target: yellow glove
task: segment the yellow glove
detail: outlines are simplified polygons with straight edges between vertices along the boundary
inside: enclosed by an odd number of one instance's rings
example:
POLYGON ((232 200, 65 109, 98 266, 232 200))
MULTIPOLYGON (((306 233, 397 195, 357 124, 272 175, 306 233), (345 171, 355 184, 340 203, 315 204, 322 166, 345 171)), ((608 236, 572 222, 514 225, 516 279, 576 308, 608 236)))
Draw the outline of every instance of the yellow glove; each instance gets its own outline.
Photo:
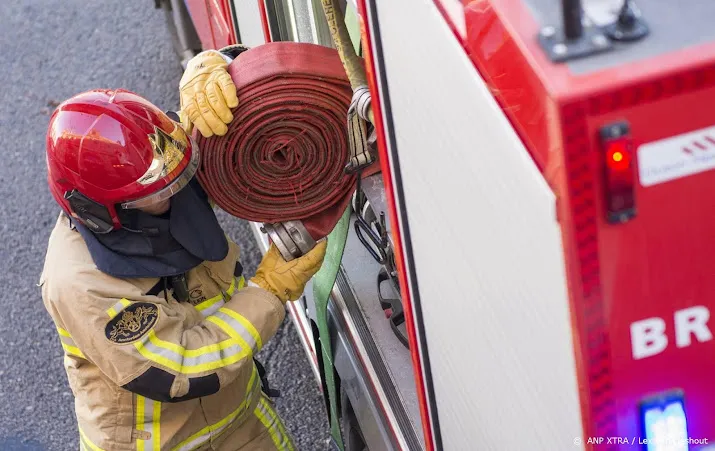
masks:
POLYGON ((299 258, 286 262, 282 257, 273 242, 257 269, 256 274, 250 281, 256 285, 274 294, 283 302, 297 300, 302 294, 307 283, 320 268, 325 256, 327 245, 327 239, 317 243, 313 249, 299 258))
POLYGON ((180 82, 180 95, 181 111, 179 115, 184 129, 190 134, 192 129, 192 124, 196 126, 204 137, 209 137, 215 134, 222 137, 228 130, 226 124, 230 123, 233 118, 230 109, 238 106, 238 100, 235 86, 227 70, 228 64, 219 51, 209 50, 201 53, 190 60, 180 82))

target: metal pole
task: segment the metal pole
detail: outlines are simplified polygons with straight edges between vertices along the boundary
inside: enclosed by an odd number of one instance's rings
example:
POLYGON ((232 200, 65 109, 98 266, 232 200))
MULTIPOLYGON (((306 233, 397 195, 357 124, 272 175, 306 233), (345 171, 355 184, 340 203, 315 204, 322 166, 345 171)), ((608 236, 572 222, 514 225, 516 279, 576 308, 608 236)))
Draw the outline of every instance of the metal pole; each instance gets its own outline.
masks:
POLYGON ((567 40, 573 40, 579 38, 583 33, 581 0, 562 0, 562 9, 563 19, 564 35, 567 40))

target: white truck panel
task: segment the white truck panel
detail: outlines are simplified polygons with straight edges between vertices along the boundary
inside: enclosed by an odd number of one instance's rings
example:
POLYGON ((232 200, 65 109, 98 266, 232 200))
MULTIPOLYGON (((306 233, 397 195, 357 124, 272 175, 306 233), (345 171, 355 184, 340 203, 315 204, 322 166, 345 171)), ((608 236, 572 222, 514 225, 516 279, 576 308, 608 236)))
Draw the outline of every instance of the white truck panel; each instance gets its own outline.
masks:
POLYGON ((406 212, 426 339, 444 450, 529 450, 584 449, 573 444, 582 430, 561 237, 555 209, 555 197, 483 81, 431 0, 393 0, 376 2, 384 59, 377 62, 385 67, 406 212))
POLYGON ((260 9, 257 1, 253 0, 234 0, 233 3, 241 39, 241 43, 249 47, 253 47, 266 43, 264 35, 260 9))

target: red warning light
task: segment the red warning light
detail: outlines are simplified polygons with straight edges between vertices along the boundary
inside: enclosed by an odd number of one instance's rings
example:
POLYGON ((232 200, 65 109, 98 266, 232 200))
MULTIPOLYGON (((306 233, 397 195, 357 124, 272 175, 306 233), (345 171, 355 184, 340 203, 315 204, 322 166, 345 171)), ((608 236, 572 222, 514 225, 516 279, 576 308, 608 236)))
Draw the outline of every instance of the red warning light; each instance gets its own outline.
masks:
POLYGON ((601 138, 605 159, 605 174, 604 184, 606 199, 605 203, 607 220, 612 223, 620 223, 632 219, 635 215, 635 176, 632 166, 632 141, 627 123, 620 122, 601 128, 601 138))
POLYGON ((617 171, 627 170, 630 166, 630 153, 628 150, 626 141, 623 140, 608 142, 607 157, 607 163, 610 169, 617 171))

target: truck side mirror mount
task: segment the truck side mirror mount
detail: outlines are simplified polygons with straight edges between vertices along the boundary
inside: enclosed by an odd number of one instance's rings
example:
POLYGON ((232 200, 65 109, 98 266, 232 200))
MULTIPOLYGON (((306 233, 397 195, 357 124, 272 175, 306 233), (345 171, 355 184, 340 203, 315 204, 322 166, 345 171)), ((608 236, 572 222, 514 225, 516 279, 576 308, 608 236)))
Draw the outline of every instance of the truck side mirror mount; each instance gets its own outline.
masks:
POLYGON ((614 46, 614 41, 619 42, 635 41, 644 37, 649 33, 649 28, 643 20, 639 11, 633 0, 624 0, 617 18, 612 23, 601 26, 597 25, 585 15, 582 5, 582 0, 561 0, 562 23, 560 27, 549 25, 543 27, 539 32, 538 39, 546 54, 553 62, 557 63, 584 57, 611 50, 614 46))
POLYGON ((613 45, 604 31, 584 15, 581 0, 561 0, 563 25, 559 27, 549 25, 542 28, 538 36, 539 42, 550 59, 554 62, 562 62, 611 50, 613 45))
POLYGON ((618 41, 634 41, 645 37, 649 32, 649 28, 642 18, 639 10, 633 0, 624 0, 623 4, 620 10, 617 20, 610 24, 604 27, 604 31, 611 40, 618 41))

